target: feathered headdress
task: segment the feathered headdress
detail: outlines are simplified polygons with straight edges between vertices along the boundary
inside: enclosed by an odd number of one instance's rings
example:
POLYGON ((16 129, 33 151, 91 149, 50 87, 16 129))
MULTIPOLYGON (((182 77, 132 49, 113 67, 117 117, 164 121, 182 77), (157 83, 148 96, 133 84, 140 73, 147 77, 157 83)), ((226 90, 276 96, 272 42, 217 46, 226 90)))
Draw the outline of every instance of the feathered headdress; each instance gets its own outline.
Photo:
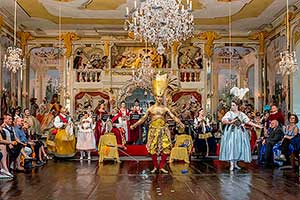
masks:
POLYGON ((231 94, 240 99, 241 100, 242 100, 244 96, 245 96, 248 91, 249 93, 249 88, 243 88, 233 87, 232 89, 231 87, 230 94, 231 94))
POLYGON ((165 92, 168 87, 168 85, 169 81, 168 76, 167 74, 162 74, 164 75, 157 74, 155 78, 155 79, 152 80, 152 88, 154 96, 163 96, 165 92))

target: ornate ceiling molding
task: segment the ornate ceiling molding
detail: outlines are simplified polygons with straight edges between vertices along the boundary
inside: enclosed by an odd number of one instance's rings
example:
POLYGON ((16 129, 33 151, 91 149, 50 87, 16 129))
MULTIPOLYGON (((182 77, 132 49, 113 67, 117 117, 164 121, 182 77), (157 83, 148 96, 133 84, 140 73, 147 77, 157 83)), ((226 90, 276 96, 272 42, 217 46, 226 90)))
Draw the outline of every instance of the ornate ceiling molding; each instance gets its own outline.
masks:
MULTIPOLYGON (((275 1, 273 0, 264 0, 262 4, 261 0, 252 0, 236 13, 232 15, 232 21, 235 21, 248 18, 253 18, 257 17, 267 8, 275 1)), ((58 17, 49 13, 47 9, 41 4, 39 0, 30 0, 32 1, 24 0, 18 0, 19 5, 25 10, 30 17, 34 17, 48 20, 55 23, 58 23, 58 17)), ((91 24, 114 25, 124 25, 124 19, 100 19, 82 18, 66 17, 62 17, 62 24, 91 24)), ((100 0, 94 0, 86 6, 86 9, 102 10, 115 8, 118 3, 119 7, 122 2, 127 2, 124 0, 116 0, 112 1, 100 0)), ((209 18, 195 18, 195 24, 204 25, 223 25, 228 24, 228 16, 223 17, 209 18)), ((201 5, 197 6, 201 8, 201 5)))

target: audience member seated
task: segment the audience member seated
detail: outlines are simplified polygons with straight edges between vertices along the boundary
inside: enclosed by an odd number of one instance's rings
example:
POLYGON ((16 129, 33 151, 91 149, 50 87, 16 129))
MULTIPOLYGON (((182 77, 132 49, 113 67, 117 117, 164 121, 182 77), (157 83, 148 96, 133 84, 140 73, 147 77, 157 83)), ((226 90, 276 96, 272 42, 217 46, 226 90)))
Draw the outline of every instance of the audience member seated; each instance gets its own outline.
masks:
POLYGON ((278 121, 280 126, 282 126, 286 123, 285 122, 284 116, 282 112, 278 110, 278 108, 276 105, 272 105, 271 107, 270 114, 268 118, 268 121, 271 122, 272 120, 276 120, 278 121))
POLYGON ((24 121, 22 118, 17 118, 15 121, 15 125, 14 129, 15 131, 15 135, 19 140, 22 144, 23 146, 22 150, 26 153, 22 155, 26 156, 25 157, 25 159, 29 159, 31 154, 32 154, 32 150, 29 143, 25 133, 22 128, 24 121))
POLYGON ((279 158, 279 160, 283 161, 287 161, 287 160, 289 157, 289 148, 291 141, 294 137, 298 135, 299 131, 299 129, 296 124, 298 123, 298 119, 297 115, 293 114, 290 114, 288 120, 289 118, 289 125, 287 125, 284 129, 284 137, 281 144, 281 154, 279 158))
POLYGON ((22 144, 20 140, 15 136, 13 125, 13 120, 11 115, 9 114, 5 114, 4 117, 4 122, 2 126, 3 131, 2 140, 7 146, 8 157, 9 159, 8 166, 11 166, 11 162, 12 163, 16 162, 16 169, 20 171, 24 171, 24 167, 23 169, 20 165, 20 155, 22 148, 22 144))
POLYGON ((41 141, 37 139, 37 135, 31 133, 29 128, 30 128, 28 123, 26 122, 24 122, 23 127, 22 126, 24 133, 25 133, 27 138, 29 141, 29 143, 33 145, 33 147, 35 155, 36 161, 37 159, 36 166, 40 166, 44 164, 45 164, 46 160, 50 159, 45 151, 44 147, 44 143, 41 141))
MULTIPOLYGON (((262 145, 266 145, 266 150, 264 155, 264 159, 266 163, 266 165, 270 165, 269 166, 273 165, 273 152, 272 150, 274 145, 280 141, 283 137, 284 134, 282 129, 279 125, 279 122, 276 120, 272 120, 270 124, 270 129, 269 136, 264 138, 263 140, 258 143, 258 146, 259 154, 263 153, 261 151, 262 145)), ((260 155, 259 156, 260 158, 260 155)))
POLYGON ((6 146, 8 143, 4 140, 3 140, 2 136, 4 133, 2 129, 2 122, 0 122, 1 123, 0 130, 0 178, 7 178, 11 177, 12 178, 13 176, 9 171, 7 164, 7 160, 8 156, 7 153, 6 146))

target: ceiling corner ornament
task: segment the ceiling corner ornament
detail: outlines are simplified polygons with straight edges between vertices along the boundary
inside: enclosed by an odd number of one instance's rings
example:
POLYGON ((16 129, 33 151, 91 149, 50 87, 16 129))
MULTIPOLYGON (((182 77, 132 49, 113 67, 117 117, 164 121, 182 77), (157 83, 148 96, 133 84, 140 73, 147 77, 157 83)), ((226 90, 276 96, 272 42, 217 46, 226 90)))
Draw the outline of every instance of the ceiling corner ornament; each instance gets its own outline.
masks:
POLYGON ((266 31, 259 31, 261 32, 256 32, 250 35, 249 38, 249 39, 254 40, 258 40, 259 42, 259 55, 263 56, 264 55, 265 43, 265 39, 268 35, 268 32, 266 31))
POLYGON ((16 37, 17 27, 17 1, 15 0, 14 3, 14 45, 7 48, 7 51, 4 57, 4 67, 5 67, 10 71, 14 73, 15 73, 20 69, 22 69, 24 64, 22 54, 22 49, 18 48, 17 45, 16 37))
POLYGON ((215 40, 217 40, 221 39, 221 36, 219 35, 215 32, 211 31, 207 31, 207 32, 200 33, 198 38, 202 40, 206 40, 206 43, 204 45, 204 49, 205 55, 209 58, 211 58, 213 54, 213 44, 215 40))
POLYGON ((292 73, 296 72, 298 69, 298 65, 296 57, 296 52, 291 50, 290 41, 290 26, 289 7, 289 2, 290 1, 286 0, 286 18, 285 16, 286 22, 286 50, 280 53, 280 59, 278 73, 282 75, 283 76, 289 75, 292 73))
POLYGON ((66 32, 68 33, 64 33, 60 35, 59 39, 63 40, 64 42, 64 46, 66 49, 65 55, 68 59, 71 56, 72 52, 72 41, 75 41, 80 39, 77 35, 76 33, 72 32, 66 32))
POLYGON ((31 40, 35 39, 31 34, 30 32, 26 32, 20 31, 22 32, 17 32, 17 35, 20 40, 20 42, 23 54, 22 53, 23 58, 25 55, 25 51, 26 53, 25 49, 27 45, 29 40, 31 40))
POLYGON ((175 42, 182 41, 187 39, 193 36, 194 26, 194 18, 192 12, 192 0, 187 0, 184 2, 181 0, 165 0, 161 1, 155 0, 141 0, 140 7, 137 6, 137 1, 134 1, 134 5, 133 9, 129 11, 129 7, 126 7, 126 18, 124 26, 125 30, 133 33, 134 40, 143 40, 151 44, 156 46, 159 54, 165 53, 165 46, 171 45, 175 42))

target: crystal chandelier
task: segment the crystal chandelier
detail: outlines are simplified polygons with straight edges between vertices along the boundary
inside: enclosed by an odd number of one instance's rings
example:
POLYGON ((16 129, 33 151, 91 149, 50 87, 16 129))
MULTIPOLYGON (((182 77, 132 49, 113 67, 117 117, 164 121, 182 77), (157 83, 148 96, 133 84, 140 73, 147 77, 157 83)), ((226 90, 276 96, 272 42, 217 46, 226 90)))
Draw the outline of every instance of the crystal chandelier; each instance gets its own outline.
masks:
POLYGON ((20 68, 21 70, 23 66, 22 51, 22 50, 16 46, 16 17, 17 1, 15 0, 14 9, 14 46, 8 47, 7 50, 6 54, 4 58, 4 67, 5 67, 10 71, 14 73, 16 73, 20 68))
POLYGON ((134 39, 139 40, 144 40, 152 44, 157 46, 157 50, 159 54, 163 53, 165 49, 164 45, 169 45, 176 41, 180 41, 185 40, 192 36, 194 28, 193 18, 192 11, 192 0, 187 0, 185 6, 182 2, 182 0, 141 0, 140 7, 137 7, 137 3, 138 2, 134 1, 134 9, 129 12, 128 6, 126 9, 126 18, 124 26, 124 29, 134 34, 134 39))
POLYGON ((280 59, 278 73, 282 74, 283 76, 288 75, 297 71, 298 69, 298 65, 295 51, 291 51, 290 48, 290 32, 289 15, 288 0, 287 0, 286 7, 286 12, 287 10, 286 17, 286 39, 287 45, 286 43, 287 49, 287 50, 280 53, 280 59))

